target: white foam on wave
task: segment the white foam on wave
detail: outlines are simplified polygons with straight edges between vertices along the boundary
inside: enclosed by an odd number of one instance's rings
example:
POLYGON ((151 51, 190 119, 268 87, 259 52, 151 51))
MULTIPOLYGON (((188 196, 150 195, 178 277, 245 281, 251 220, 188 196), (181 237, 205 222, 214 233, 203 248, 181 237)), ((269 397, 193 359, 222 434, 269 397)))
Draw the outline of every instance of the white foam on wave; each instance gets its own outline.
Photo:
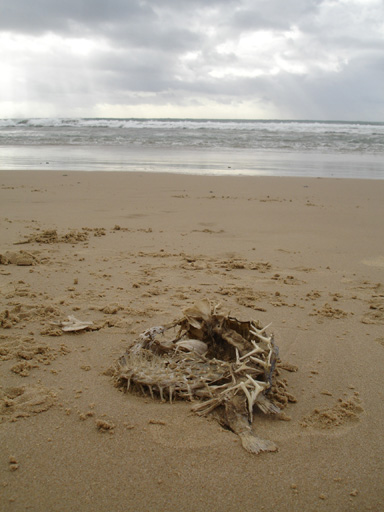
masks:
POLYGON ((110 118, 27 118, 23 119, 0 119, 0 127, 61 127, 110 128, 121 129, 137 128, 186 129, 197 130, 201 129, 232 130, 256 130, 276 132, 296 132, 339 133, 372 133, 376 132, 384 134, 384 123, 329 121, 266 120, 226 120, 204 119, 168 119, 110 118))

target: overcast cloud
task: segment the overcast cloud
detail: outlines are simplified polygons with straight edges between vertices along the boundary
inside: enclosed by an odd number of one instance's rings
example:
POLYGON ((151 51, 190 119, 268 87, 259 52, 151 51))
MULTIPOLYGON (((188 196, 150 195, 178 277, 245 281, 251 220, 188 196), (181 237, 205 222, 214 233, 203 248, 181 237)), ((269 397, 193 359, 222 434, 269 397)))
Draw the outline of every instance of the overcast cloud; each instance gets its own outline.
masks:
POLYGON ((72 117, 186 117, 327 119, 384 121, 384 4, 382 0, 0 0, 0 117, 72 117))

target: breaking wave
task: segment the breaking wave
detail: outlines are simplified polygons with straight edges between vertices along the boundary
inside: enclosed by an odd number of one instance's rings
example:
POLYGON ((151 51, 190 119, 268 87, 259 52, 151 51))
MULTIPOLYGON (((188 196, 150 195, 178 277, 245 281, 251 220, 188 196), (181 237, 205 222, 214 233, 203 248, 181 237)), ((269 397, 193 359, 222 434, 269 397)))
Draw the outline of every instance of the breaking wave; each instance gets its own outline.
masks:
POLYGON ((258 120, 173 119, 154 119, 78 118, 26 118, 24 119, 0 119, 0 146, 37 145, 116 146, 200 149, 249 149, 267 151, 346 153, 384 154, 384 123, 328 121, 258 120))

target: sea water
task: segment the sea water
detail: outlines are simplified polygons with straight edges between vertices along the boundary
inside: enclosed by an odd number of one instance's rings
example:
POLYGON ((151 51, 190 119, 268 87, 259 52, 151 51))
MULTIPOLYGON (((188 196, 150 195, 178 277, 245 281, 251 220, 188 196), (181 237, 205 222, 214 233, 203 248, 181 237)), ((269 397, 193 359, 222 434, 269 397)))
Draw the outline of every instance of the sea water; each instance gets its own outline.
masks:
POLYGON ((45 119, 0 119, 0 170, 111 171, 165 172, 195 174, 328 177, 349 178, 384 179, 384 123, 265 120, 124 119, 49 118, 45 119))

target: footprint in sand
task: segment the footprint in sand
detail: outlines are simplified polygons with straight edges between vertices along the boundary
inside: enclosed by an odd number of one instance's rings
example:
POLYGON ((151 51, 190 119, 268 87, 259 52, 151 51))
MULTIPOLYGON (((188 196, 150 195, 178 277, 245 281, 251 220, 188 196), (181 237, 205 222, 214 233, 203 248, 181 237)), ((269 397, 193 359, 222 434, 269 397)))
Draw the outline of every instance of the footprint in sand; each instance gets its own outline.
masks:
POLYGON ((377 325, 384 324, 384 295, 380 295, 373 298, 370 302, 370 311, 362 317, 361 322, 365 324, 375 324, 377 325))
POLYGON ((384 256, 379 256, 372 258, 363 260, 362 263, 368 266, 370 266, 382 268, 384 267, 384 256))
POLYGON ((32 385, 27 388, 23 387, 15 387, 4 389, 0 389, 0 423, 7 421, 17 421, 18 418, 24 418, 44 412, 54 405, 56 401, 56 396, 53 392, 42 386, 36 385, 32 385))

